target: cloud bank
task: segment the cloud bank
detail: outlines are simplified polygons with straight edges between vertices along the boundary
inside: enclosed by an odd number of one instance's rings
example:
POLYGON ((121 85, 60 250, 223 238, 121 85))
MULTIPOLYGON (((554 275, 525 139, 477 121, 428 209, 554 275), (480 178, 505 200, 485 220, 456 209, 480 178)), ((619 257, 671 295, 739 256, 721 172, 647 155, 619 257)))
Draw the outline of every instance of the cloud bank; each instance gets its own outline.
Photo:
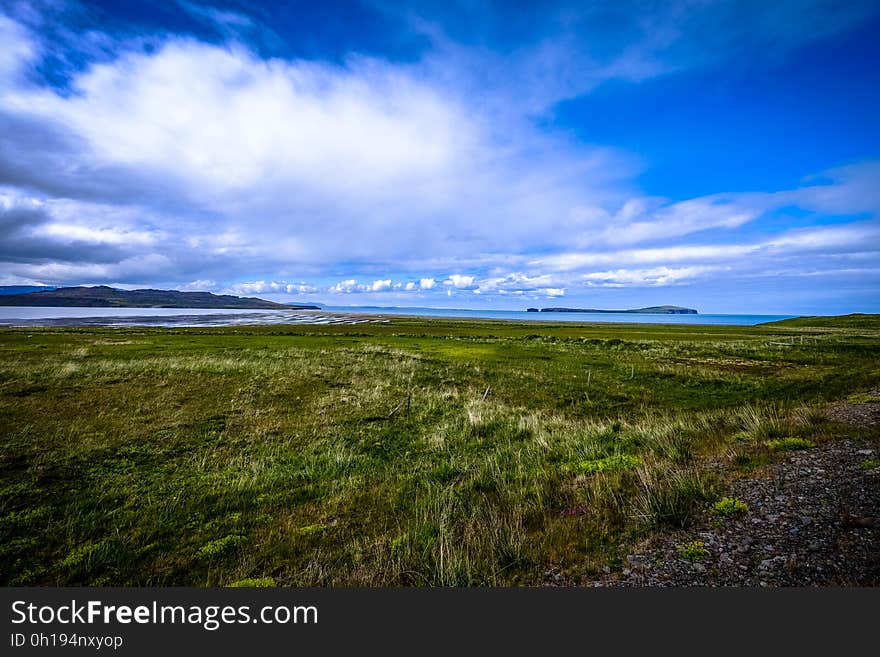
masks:
MULTIPOLYGON (((220 43, 174 33, 128 36, 92 32, 89 48, 61 85, 47 80, 41 68, 58 47, 46 45, 47 15, 0 15, 0 230, 0 283, 159 285, 285 298, 346 299, 353 295, 383 303, 507 304, 508 298, 592 300, 605 289, 673 290, 658 301, 671 301, 678 288, 742 279, 835 275, 879 282, 880 161, 861 161, 822 171, 806 171, 799 187, 779 190, 737 190, 696 198, 678 199, 641 194, 636 178, 646 165, 637 154, 579 139, 546 121, 555 103, 615 79, 634 83, 696 65, 707 46, 695 37, 703 25, 720 23, 724 12, 662 13, 653 29, 632 25, 626 40, 587 50, 577 35, 585 15, 555 28, 554 36, 521 41, 519 49, 490 45, 453 32, 442 17, 409 16, 411 28, 429 36, 431 46, 414 62, 351 53, 341 62, 264 55, 239 37, 255 19, 192 4, 191 15, 228 26, 220 43)), ((817 2, 808 16, 823 28, 817 36, 782 28, 794 9, 765 24, 758 8, 749 9, 763 28, 750 34, 758 45, 777 38, 781 49, 845 28, 860 16, 845 11, 822 23, 830 8, 817 2)), ((719 59, 750 48, 744 34, 720 31, 719 59)))

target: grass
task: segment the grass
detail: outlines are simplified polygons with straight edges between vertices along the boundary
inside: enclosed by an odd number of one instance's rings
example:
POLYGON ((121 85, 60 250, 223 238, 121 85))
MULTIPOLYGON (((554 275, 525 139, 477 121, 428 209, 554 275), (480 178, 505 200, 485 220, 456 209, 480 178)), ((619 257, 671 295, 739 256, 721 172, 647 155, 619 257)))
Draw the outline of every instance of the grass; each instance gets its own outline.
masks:
POLYGON ((11 585, 229 585, 258 582, 286 585, 538 585, 549 567, 576 579, 594 577, 605 566, 619 567, 630 545, 660 528, 684 526, 724 491, 724 476, 713 464, 783 457, 768 450, 767 442, 796 436, 817 443, 862 431, 825 421, 816 407, 878 386, 878 322, 852 326, 769 325, 756 327, 536 324, 400 318, 387 324, 179 329, 0 329, 0 583, 11 585))
POLYGON ((572 468, 573 472, 588 474, 613 471, 632 468, 642 463, 638 457, 627 454, 613 454, 613 455, 601 458, 582 461, 575 464, 572 468))
POLYGON ((847 397, 847 402, 852 404, 880 403, 880 395, 869 393, 855 393, 847 397))

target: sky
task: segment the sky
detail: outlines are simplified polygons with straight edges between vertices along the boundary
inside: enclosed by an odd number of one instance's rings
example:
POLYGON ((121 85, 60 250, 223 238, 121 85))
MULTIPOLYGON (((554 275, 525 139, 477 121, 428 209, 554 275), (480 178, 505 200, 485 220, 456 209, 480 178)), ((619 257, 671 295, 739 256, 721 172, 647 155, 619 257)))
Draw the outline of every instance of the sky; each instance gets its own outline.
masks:
POLYGON ((707 313, 834 314, 880 310, 880 2, 789 1, 543 2, 265 2, 0 0, 0 285, 98 285, 204 290, 284 301, 346 305, 516 309, 551 306, 618 308, 677 303, 707 313))

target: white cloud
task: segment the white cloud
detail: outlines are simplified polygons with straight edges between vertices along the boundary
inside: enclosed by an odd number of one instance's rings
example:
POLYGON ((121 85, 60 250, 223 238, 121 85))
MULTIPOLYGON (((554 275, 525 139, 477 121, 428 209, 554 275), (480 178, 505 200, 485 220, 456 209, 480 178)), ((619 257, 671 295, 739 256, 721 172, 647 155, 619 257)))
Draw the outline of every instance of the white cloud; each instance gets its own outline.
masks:
POLYGON ((880 212, 880 159, 836 168, 808 178, 805 185, 791 192, 786 195, 792 204, 815 211, 841 215, 856 213, 868 213, 876 215, 880 212))
POLYGON ((349 279, 347 280, 341 281, 329 287, 328 291, 335 294, 350 294, 350 293, 362 291, 362 286, 358 286, 356 279, 349 279))
POLYGON ((566 237, 551 224, 565 224, 571 204, 591 205, 615 196, 614 187, 631 169, 628 158, 609 149, 579 146, 563 137, 546 134, 523 120, 508 126, 413 68, 362 57, 350 57, 342 66, 303 60, 262 60, 241 46, 221 47, 168 36, 150 52, 127 50, 73 74, 73 93, 62 95, 49 88, 16 83, 0 90, 0 115, 40 123, 43 132, 60 135, 59 145, 17 145, 14 166, 30 185, 48 195, 61 186, 71 199, 97 195, 149 216, 153 227, 199 250, 211 249, 236 265, 234 275, 246 275, 252 261, 280 268, 290 261, 322 271, 343 262, 396 262, 411 256, 455 257, 469 251, 520 250, 535 240, 534 216, 541 216, 548 229, 539 233, 549 243, 566 237), (221 234, 234 239, 224 245, 221 234))
POLYGON ((188 282, 179 288, 184 291, 211 291, 217 288, 217 284, 215 281, 207 279, 201 279, 188 282))
POLYGON ((375 280, 370 287, 372 292, 378 292, 385 291, 390 289, 392 285, 392 282, 389 278, 384 280, 375 280))
POLYGON ((412 79, 368 61, 352 60, 348 69, 305 61, 260 60, 239 46, 227 49, 184 40, 171 40, 154 53, 128 52, 111 62, 93 66, 74 79, 75 94, 66 98, 49 91, 23 90, 4 93, 4 104, 34 116, 63 123, 83 138, 100 162, 154 168, 194 185, 202 203, 209 202, 208 193, 231 199, 240 190, 282 182, 315 190, 346 188, 367 192, 373 187, 416 179, 450 168, 457 154, 475 138, 473 122, 454 103, 412 79))
POLYGON ((258 280, 260 281, 242 282, 231 285, 226 291, 232 294, 248 295, 261 294, 310 294, 318 291, 317 287, 304 282, 296 283, 292 283, 285 281, 270 281, 258 280))
POLYGON ((18 23, 0 13, 0 42, 3 46, 0 50, 0 82, 12 80, 19 75, 26 64, 33 60, 36 54, 35 45, 25 29, 18 23))
POLYGON ((411 291, 415 289, 416 289, 416 284, 413 282, 407 282, 404 289, 407 291, 411 291))
POLYGON ((289 294, 312 294, 318 292, 318 287, 304 283, 298 284, 287 284, 285 287, 285 291, 289 294))
POLYGON ((419 283, 421 290, 430 290, 434 288, 436 284, 435 278, 422 278, 419 283))
POLYGON ((56 240, 63 241, 85 242, 95 244, 115 244, 139 246, 146 246, 154 244, 157 240, 157 235, 146 231, 127 230, 110 227, 97 228, 81 225, 75 225, 60 223, 48 223, 39 228, 39 233, 56 240))
POLYGON ((580 276, 587 286, 607 286, 611 287, 634 286, 662 286, 673 285, 685 280, 692 279, 720 269, 719 267, 696 266, 672 268, 664 266, 646 269, 621 269, 610 271, 593 272, 580 276))
POLYGON ((737 244, 720 244, 686 245, 601 252, 568 252, 531 260, 529 266, 535 268, 545 268, 557 271, 573 271, 618 264, 663 264, 699 261, 713 263, 727 261, 736 261, 762 254, 775 257, 788 254, 792 255, 817 250, 840 250, 845 251, 876 250, 880 241, 880 225, 875 222, 864 222, 855 224, 790 231, 778 236, 763 241, 737 244))
POLYGON ((684 236, 697 232, 714 228, 734 229, 754 220, 772 206, 773 194, 729 194, 708 196, 660 206, 663 201, 659 199, 638 198, 627 201, 616 215, 610 217, 603 232, 588 237, 589 241, 599 241, 614 245, 641 243, 659 239, 684 236))
POLYGON ((475 277, 470 275, 451 274, 444 282, 444 285, 452 286, 458 289, 467 289, 472 287, 474 283, 475 277))
POLYGON ((482 293, 503 292, 507 292, 516 290, 529 291, 533 291, 555 285, 559 283, 560 278, 556 276, 544 274, 535 274, 531 275, 520 272, 514 272, 500 276, 488 277, 479 281, 479 288, 482 293))
POLYGON ((73 280, 85 284, 104 284, 129 280, 155 280, 156 274, 169 267, 170 263, 168 258, 158 253, 127 258, 119 262, 109 264, 95 263, 76 263, 54 262, 43 264, 28 264, 20 267, 20 275, 31 280, 43 281, 47 283, 62 283, 73 280))
POLYGON ((276 282, 269 282, 260 280, 260 281, 238 283, 230 287, 230 291, 234 294, 252 295, 253 294, 263 294, 269 292, 279 292, 285 287, 281 284, 276 282))

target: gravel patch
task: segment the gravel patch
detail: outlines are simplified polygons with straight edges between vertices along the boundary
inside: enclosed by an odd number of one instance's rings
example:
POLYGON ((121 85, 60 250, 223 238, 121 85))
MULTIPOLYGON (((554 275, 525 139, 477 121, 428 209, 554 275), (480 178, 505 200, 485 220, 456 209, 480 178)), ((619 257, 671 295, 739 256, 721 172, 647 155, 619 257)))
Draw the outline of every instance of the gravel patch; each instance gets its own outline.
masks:
MULTIPOLYGON (((867 440, 843 440, 788 454, 784 460, 733 482, 726 495, 743 500, 748 506, 748 512, 739 517, 722 517, 707 511, 687 530, 656 535, 641 544, 626 557, 625 567, 617 574, 606 570, 606 575, 592 586, 880 586, 880 468, 875 467, 880 460, 880 402, 855 403, 839 402, 827 408, 828 419, 870 431, 867 440)), ((880 389, 867 394, 877 398, 880 389)))
POLYGON ((868 393, 871 397, 876 397, 876 401, 858 404, 853 404, 842 402, 833 405, 827 410, 827 415, 831 420, 863 428, 880 427, 880 390, 874 390, 868 393))
POLYGON ((719 518, 706 513, 690 530, 654 537, 627 556, 627 565, 620 574, 610 574, 596 586, 880 586, 880 469, 865 469, 864 462, 880 458, 876 450, 864 443, 841 441, 816 448, 793 453, 783 462, 766 467, 758 475, 734 481, 728 495, 745 500, 750 511, 741 518, 719 518), (681 546, 700 541, 700 556, 682 557, 681 546))

